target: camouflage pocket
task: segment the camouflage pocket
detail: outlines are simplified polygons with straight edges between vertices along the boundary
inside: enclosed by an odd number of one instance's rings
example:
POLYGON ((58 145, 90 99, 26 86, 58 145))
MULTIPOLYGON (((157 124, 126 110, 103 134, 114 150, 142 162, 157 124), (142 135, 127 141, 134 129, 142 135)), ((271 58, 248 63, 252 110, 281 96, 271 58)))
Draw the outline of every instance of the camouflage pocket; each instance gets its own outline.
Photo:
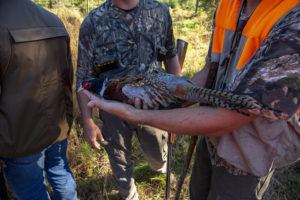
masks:
POLYGON ((114 57, 116 56, 106 56, 101 59, 96 60, 94 64, 95 72, 99 74, 100 73, 106 72, 111 70, 116 69, 118 68, 119 64, 118 60, 114 57))

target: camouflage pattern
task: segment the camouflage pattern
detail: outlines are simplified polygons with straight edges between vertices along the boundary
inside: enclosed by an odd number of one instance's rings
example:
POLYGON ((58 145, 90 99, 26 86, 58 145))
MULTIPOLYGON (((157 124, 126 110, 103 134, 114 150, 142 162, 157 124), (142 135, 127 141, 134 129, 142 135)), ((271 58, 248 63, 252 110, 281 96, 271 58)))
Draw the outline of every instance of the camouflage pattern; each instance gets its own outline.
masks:
POLYGON ((235 79, 234 84, 227 86, 226 90, 239 94, 248 95, 252 97, 265 107, 265 109, 253 111, 255 113, 271 119, 280 119, 287 120, 296 113, 296 111, 300 109, 300 43, 300 6, 298 5, 286 16, 273 27, 268 37, 247 64, 240 70, 235 79))
MULTIPOLYGON (((76 87, 79 91, 81 83, 88 78, 113 79, 119 79, 125 76, 145 74, 160 72, 164 71, 161 65, 161 61, 165 59, 174 57, 176 53, 171 17, 167 6, 155 0, 140 0, 137 6, 129 11, 125 11, 116 7, 112 4, 111 0, 108 0, 90 13, 83 22, 80 29, 79 41, 77 75, 77 83, 76 87)), ((109 144, 105 148, 110 160, 112 169, 121 198, 128 200, 138 200, 138 194, 134 183, 133 172, 133 163, 131 160, 131 143, 132 135, 136 134, 150 166, 154 171, 165 174, 166 170, 167 140, 167 132, 155 128, 142 125, 134 125, 127 122, 107 113, 100 111, 100 117, 103 122, 102 131, 103 136, 109 144)))
MULTIPOLYGON (((296 113, 300 108, 300 58, 299 54, 300 50, 300 6, 298 5, 285 16, 278 21, 274 26, 266 39, 262 42, 261 47, 257 50, 252 58, 248 62, 236 75, 233 79, 220 85, 226 86, 220 89, 226 92, 232 92, 238 95, 246 95, 251 97, 263 108, 247 110, 250 112, 260 115, 256 121, 230 134, 220 137, 207 137, 207 143, 213 165, 225 167, 229 173, 237 175, 251 175, 262 176, 271 168, 281 167, 290 164, 299 154, 299 137, 297 140, 297 135, 299 135, 300 125, 299 117, 296 113), (257 160, 262 159, 258 165, 265 165, 260 168, 265 170, 252 172, 248 167, 242 168, 236 162, 233 166, 227 159, 233 155, 236 157, 241 153, 244 157, 239 160, 248 159, 248 164, 258 164, 257 160), (224 150, 235 147, 232 142, 233 140, 238 145, 240 149, 229 150, 221 155, 224 150), (245 141, 252 145, 252 150, 242 143, 238 143, 243 140, 243 136, 245 141), (273 133, 273 141, 267 136, 269 128, 273 133), (286 142, 293 146, 294 150, 286 148, 286 142), (259 146, 268 150, 256 149, 254 150, 255 145, 259 146), (251 158, 244 153, 249 153, 255 155, 251 158), (275 131, 282 133, 274 135, 275 131), (291 129, 283 128, 288 125, 291 129), (272 157, 268 152, 273 152, 272 157), (288 160, 287 155, 292 155, 288 160), (249 139, 249 133, 253 138, 249 139), (269 123, 261 123, 264 121, 269 123), (223 156, 227 153, 227 157, 223 156), (256 141, 255 137, 259 138, 256 141)), ((211 60, 209 53, 206 60, 211 60)))
POLYGON ((173 33, 172 22, 167 6, 157 1, 149 0, 141 0, 135 9, 127 12, 115 7, 110 0, 107 0, 104 4, 92 11, 84 21, 81 26, 80 30, 78 59, 77 76, 77 90, 82 82, 85 78, 103 76, 111 78, 119 78, 128 75, 134 75, 144 73, 149 73, 162 71, 161 62, 157 59, 160 49, 166 49, 166 54, 164 58, 170 58, 176 55, 176 51, 173 33), (112 61, 114 59, 114 69, 105 72, 101 72, 99 64, 112 61))

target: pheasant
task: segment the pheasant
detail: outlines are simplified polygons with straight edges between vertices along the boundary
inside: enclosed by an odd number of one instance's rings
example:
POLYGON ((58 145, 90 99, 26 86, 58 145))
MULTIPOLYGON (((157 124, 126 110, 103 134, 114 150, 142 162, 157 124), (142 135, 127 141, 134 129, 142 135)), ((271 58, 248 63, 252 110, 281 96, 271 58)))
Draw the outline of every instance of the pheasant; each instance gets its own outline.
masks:
POLYGON ((97 79, 93 77, 82 82, 82 87, 108 100, 115 100, 129 104, 133 104, 135 99, 139 98, 148 105, 148 108, 153 109, 157 108, 162 109, 181 107, 182 104, 186 102, 194 102, 207 103, 229 109, 241 113, 245 114, 238 109, 248 110, 255 109, 261 110, 261 106, 251 97, 243 95, 238 95, 228 92, 220 92, 220 91, 203 88, 198 87, 191 81, 183 77, 165 73, 160 73, 158 74, 149 74, 138 76, 129 76, 119 79, 114 79, 108 80, 104 78, 97 79))

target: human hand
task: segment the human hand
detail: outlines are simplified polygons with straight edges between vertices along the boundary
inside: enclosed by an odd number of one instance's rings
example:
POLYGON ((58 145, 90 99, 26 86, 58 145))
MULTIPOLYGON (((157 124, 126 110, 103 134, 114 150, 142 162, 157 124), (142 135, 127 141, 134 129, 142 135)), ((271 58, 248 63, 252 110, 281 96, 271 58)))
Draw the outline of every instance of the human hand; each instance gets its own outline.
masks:
POLYGON ((106 145, 108 145, 108 142, 104 140, 104 139, 100 130, 98 126, 97 126, 92 120, 88 122, 84 122, 83 126, 84 134, 84 139, 94 148, 98 150, 100 150, 100 145, 101 144, 105 146, 106 145), (97 140, 97 137, 100 141, 100 144, 99 143, 97 140))
POLYGON ((102 110, 111 114, 119 117, 125 120, 129 121, 133 123, 139 123, 139 115, 138 111, 142 111, 138 109, 137 109, 131 105, 115 101, 110 100, 106 100, 97 96, 96 96, 87 90, 83 90, 84 93, 90 100, 87 105, 90 107, 96 107, 102 110))
POLYGON ((138 98, 135 98, 134 105, 134 107, 138 109, 142 109, 146 110, 151 109, 157 110, 159 108, 159 104, 157 102, 153 102, 150 107, 145 101, 144 101, 140 98, 136 97, 138 98))

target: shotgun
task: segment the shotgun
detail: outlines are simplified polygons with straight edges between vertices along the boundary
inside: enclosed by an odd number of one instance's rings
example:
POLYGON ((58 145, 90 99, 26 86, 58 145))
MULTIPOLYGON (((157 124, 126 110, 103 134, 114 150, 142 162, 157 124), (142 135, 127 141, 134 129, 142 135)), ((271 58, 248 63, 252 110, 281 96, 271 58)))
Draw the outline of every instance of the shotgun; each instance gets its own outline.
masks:
MULTIPOLYGON (((198 137, 199 136, 192 136, 190 140, 190 142, 187 154, 185 159, 183 168, 178 182, 177 185, 175 196, 175 199, 173 200, 179 200, 180 195, 182 186, 188 169, 190 164, 191 159, 195 148, 198 137)), ((218 68, 218 64, 216 63, 211 63, 210 68, 208 73, 207 78, 205 85, 205 88, 209 88, 210 89, 214 87, 214 85, 218 68)))
MULTIPOLYGON (((171 165, 172 149, 172 145, 174 142, 174 133, 169 132, 168 135, 168 145, 167 164, 167 169, 166 180, 166 184, 165 199, 167 200, 169 199, 170 191, 170 177, 171 165)), ((186 41, 179 39, 177 39, 177 54, 180 67, 182 71, 184 61, 186 54, 188 44, 186 41)))

